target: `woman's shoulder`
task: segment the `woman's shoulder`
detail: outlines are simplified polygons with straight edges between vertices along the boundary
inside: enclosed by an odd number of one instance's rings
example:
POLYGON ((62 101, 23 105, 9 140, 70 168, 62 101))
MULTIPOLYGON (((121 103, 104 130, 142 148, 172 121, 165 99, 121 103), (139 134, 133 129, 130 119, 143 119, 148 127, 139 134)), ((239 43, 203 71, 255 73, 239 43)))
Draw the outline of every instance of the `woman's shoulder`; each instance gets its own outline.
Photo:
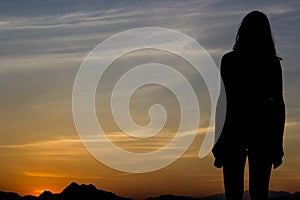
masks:
POLYGON ((226 65, 227 63, 231 63, 239 59, 239 57, 240 57, 236 51, 232 50, 232 51, 227 52, 224 54, 223 55, 221 59, 221 63, 222 65, 226 65))
POLYGON ((224 59, 225 60, 232 59, 236 59, 238 56, 239 58, 239 56, 238 52, 237 52, 233 50, 232 50, 228 52, 227 51, 224 55, 223 53, 222 60, 224 59))
POLYGON ((279 62, 283 59, 277 56, 269 55, 261 55, 253 53, 241 52, 234 50, 230 50, 232 51, 229 51, 224 54, 223 55, 221 60, 239 60, 241 59, 248 62, 252 60, 258 60, 263 61, 270 62, 281 63, 279 62))

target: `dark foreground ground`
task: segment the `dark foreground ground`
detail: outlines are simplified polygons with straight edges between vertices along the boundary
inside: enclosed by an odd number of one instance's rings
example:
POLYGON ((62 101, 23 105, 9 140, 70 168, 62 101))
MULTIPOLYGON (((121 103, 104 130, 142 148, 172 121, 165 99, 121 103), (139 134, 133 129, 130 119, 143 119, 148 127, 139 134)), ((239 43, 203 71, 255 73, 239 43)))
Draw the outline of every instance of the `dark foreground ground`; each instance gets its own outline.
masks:
MULTIPOLYGON (((133 200, 132 198, 122 197, 110 192, 105 191, 97 189, 94 185, 84 185, 86 184, 79 185, 73 182, 68 186, 60 193, 56 193, 54 194, 49 191, 45 191, 40 195, 38 197, 29 195, 21 197, 17 193, 9 192, 0 192, 0 200, 133 200)), ((156 197, 150 197, 145 200, 224 200, 224 194, 220 194, 206 197, 199 198, 195 198, 184 196, 177 196, 169 194, 165 194, 167 195, 163 195, 156 197)), ((278 192, 270 191, 270 199, 275 200, 300 200, 300 191, 293 194, 286 192, 278 192)), ((246 192, 245 196, 245 200, 250 200, 248 192, 246 192)))

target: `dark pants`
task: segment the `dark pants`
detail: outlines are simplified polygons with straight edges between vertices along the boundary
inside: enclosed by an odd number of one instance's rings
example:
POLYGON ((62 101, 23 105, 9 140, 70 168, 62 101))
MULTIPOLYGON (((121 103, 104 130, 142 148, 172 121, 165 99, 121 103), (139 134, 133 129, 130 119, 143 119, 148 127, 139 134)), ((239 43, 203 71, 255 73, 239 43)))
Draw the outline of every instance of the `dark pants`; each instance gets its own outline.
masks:
POLYGON ((269 191, 269 183, 272 165, 272 163, 267 156, 263 156, 262 152, 256 152, 249 151, 245 149, 242 149, 237 151, 233 151, 227 155, 224 161, 223 168, 223 174, 226 200, 242 200, 244 192, 244 171, 246 159, 248 156, 249 168, 249 192, 252 200, 267 200, 269 191))

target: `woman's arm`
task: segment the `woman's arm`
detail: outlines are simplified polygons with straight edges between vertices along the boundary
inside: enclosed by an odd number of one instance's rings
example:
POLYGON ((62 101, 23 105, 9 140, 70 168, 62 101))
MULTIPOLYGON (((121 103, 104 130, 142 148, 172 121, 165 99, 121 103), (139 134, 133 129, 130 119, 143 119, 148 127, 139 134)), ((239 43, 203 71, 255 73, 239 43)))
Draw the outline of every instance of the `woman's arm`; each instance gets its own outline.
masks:
POLYGON ((217 103, 215 117, 215 144, 212 151, 215 158, 214 165, 215 167, 220 168, 221 168, 223 164, 224 154, 224 147, 225 149, 224 142, 224 138, 223 125, 225 124, 226 106, 226 94, 224 84, 224 75, 226 67, 225 68, 226 62, 226 56, 223 56, 221 60, 220 71, 221 77, 220 92, 217 103))
POLYGON ((276 168, 281 165, 282 161, 282 158, 284 154, 283 145, 283 139, 285 123, 285 106, 283 94, 283 85, 282 72, 281 65, 279 60, 277 60, 274 67, 275 67, 275 71, 273 84, 271 97, 272 103, 272 107, 274 116, 273 120, 274 128, 273 132, 274 136, 274 145, 272 150, 273 152, 273 160, 274 168, 276 168))

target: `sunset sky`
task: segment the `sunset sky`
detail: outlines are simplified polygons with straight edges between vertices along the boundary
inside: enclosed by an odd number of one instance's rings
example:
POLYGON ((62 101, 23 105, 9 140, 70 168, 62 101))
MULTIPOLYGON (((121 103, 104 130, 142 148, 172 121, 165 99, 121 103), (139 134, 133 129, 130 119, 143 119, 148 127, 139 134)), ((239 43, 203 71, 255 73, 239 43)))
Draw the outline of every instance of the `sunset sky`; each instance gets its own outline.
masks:
POLYGON ((158 149, 167 144, 174 135, 180 119, 180 112, 178 102, 172 93, 166 89, 155 85, 145 86, 134 94, 130 103, 132 117, 139 125, 145 125, 149 122, 148 113, 149 106, 158 103, 164 105, 169 114, 164 128, 158 136, 144 141, 124 135, 116 125, 111 115, 109 96, 113 86, 120 76, 134 66, 150 62, 162 63, 173 67, 184 74, 195 86, 201 112, 201 117, 197 135, 193 143, 184 155, 175 162, 163 169, 149 173, 135 174, 126 173, 109 168, 98 161, 87 151, 80 140, 73 121, 72 110, 72 91, 76 73, 84 59, 95 46, 112 35, 132 28, 147 27, 162 27, 177 30, 198 41, 209 53, 218 66, 221 56, 232 49, 237 29, 243 17, 252 10, 260 10, 268 15, 279 57, 283 58, 282 63, 284 82, 284 93, 287 117, 284 139, 285 156, 283 165, 272 172, 270 188, 274 190, 282 190, 290 192, 300 191, 300 108, 300 94, 299 90, 300 82, 300 25, 300 2, 293 0, 280 1, 280 0, 255 1, 239 0, 211 0, 196 1, 165 0, 157 1, 119 0, 105 1, 55 0, 41 1, 37 0, 21 1, 2 0, 0 4, 0 98, 0 191, 13 191, 22 195, 29 194, 38 195, 45 190, 59 192, 72 181, 88 184, 93 183, 97 188, 113 192, 122 196, 141 198, 169 193, 199 197, 223 192, 222 171, 213 167, 213 158, 211 154, 201 160, 197 157, 210 116, 209 97, 206 86, 200 76, 196 76, 190 64, 178 57, 167 52, 155 50, 148 50, 133 52, 123 56, 112 63, 105 76, 98 84, 95 102, 100 123, 108 136, 116 145, 133 152, 145 152, 158 149))

